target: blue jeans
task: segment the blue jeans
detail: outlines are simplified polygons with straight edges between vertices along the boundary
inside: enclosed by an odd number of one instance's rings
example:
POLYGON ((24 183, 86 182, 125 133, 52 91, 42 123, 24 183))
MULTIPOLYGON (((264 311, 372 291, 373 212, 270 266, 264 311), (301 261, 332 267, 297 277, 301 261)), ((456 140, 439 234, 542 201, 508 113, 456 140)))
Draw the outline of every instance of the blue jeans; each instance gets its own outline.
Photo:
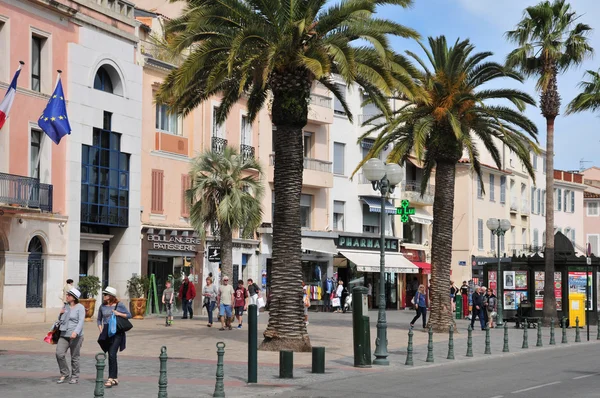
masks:
POLYGON ((219 311, 219 315, 221 316, 225 315, 227 318, 231 318, 232 314, 232 306, 230 305, 226 305, 221 303, 220 306, 219 311))
POLYGON ((213 313, 216 303, 215 301, 210 301, 208 305, 206 306, 208 314, 208 323, 211 324, 213 323, 213 313))
POLYGON ((193 317, 193 310, 192 305, 193 301, 192 300, 188 300, 184 299, 182 300, 183 318, 187 318, 188 316, 188 311, 190 316, 190 319, 194 318, 193 317))

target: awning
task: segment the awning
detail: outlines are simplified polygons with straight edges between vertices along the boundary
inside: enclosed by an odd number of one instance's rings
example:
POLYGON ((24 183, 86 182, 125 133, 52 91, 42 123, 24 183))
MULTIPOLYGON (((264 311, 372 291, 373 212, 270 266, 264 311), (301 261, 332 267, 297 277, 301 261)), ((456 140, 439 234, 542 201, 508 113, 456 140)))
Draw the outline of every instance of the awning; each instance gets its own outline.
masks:
POLYGON ((301 246, 303 250, 305 250, 334 255, 338 254, 338 250, 333 241, 333 239, 323 239, 306 237, 302 237, 302 241, 301 246))
MULTIPOLYGON (((377 252, 351 251, 341 250, 338 252, 356 265, 357 271, 364 272, 380 272, 380 254, 377 252)), ((404 273, 418 273, 418 267, 408 260, 401 253, 385 253, 385 272, 404 273)))
POLYGON ((415 213, 414 215, 410 215, 411 220, 416 223, 421 224, 428 225, 432 224, 433 220, 433 216, 428 212, 425 210, 421 208, 416 207, 415 209, 415 213))
MULTIPOLYGON (((381 213, 381 199, 375 197, 361 196, 359 199, 369 206, 370 213, 371 212, 381 213)), ((392 203, 387 200, 385 202, 385 207, 386 213, 391 214, 396 214, 396 209, 392 203)))
POLYGON ((431 274, 431 264, 426 262, 412 262, 420 269, 421 269, 423 274, 431 274))

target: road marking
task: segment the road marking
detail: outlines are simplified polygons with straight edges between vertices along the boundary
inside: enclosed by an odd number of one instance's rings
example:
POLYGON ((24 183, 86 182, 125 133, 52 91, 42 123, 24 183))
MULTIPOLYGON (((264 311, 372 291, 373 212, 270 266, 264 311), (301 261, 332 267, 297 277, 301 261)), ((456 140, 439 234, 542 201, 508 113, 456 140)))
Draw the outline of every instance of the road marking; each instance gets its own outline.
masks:
POLYGON ((503 395, 497 395, 499 396, 490 397, 493 398, 503 398, 503 395))
POLYGON ((541 388, 561 383, 561 381, 557 381, 555 382, 549 383, 536 386, 528 388, 515 391, 512 392, 512 394, 516 394, 529 391, 532 390, 541 388))
POLYGON ((595 374, 581 375, 583 376, 574 377, 573 380, 585 379, 584 378, 595 376, 600 374, 598 373, 593 373, 595 374))

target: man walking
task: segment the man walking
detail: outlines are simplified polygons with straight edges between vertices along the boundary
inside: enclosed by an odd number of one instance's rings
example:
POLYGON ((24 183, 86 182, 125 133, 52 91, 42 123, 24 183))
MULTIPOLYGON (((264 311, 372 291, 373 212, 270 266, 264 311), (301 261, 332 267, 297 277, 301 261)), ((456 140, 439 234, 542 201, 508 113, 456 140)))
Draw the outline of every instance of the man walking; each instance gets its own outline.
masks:
POLYGON ((478 315, 481 327, 482 330, 485 330, 485 318, 483 304, 483 294, 481 294, 481 290, 479 286, 477 286, 472 296, 473 308, 472 312, 471 325, 472 329, 474 326, 475 320, 478 315))
POLYGON ((195 287, 193 283, 190 283, 188 276, 185 276, 184 281, 180 287, 179 292, 179 296, 182 301, 183 315, 182 319, 188 319, 188 311, 189 313, 189 319, 193 319, 193 300, 196 295, 195 287))
POLYGON ((258 299, 260 295, 260 291, 261 291, 257 284, 253 282, 253 279, 249 278, 247 281, 248 287, 247 287, 249 298, 249 302, 250 306, 252 304, 257 305, 257 317, 259 316, 260 312, 258 306, 258 299))
POLYGON ((217 302, 218 307, 219 305, 219 311, 220 319, 222 327, 219 330, 224 331, 226 326, 230 331, 232 329, 231 325, 232 317, 232 306, 234 302, 234 290, 232 286, 228 284, 229 280, 229 276, 223 276, 222 283, 218 297, 217 302))

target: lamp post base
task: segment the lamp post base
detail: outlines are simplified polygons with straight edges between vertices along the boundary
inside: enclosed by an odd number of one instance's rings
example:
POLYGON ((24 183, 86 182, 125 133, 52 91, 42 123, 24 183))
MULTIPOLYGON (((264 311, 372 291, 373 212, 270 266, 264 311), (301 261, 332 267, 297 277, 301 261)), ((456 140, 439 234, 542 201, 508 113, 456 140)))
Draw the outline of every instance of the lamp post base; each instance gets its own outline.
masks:
POLYGON ((387 358, 383 357, 384 358, 375 358, 377 359, 373 360, 373 364, 376 365, 387 366, 389 365, 389 361, 387 358))
POLYGON ((377 329, 376 348, 374 353, 375 359, 373 360, 373 364, 376 365, 388 366, 389 364, 387 346, 387 324, 385 320, 385 313, 383 313, 380 321, 377 325, 377 329))

